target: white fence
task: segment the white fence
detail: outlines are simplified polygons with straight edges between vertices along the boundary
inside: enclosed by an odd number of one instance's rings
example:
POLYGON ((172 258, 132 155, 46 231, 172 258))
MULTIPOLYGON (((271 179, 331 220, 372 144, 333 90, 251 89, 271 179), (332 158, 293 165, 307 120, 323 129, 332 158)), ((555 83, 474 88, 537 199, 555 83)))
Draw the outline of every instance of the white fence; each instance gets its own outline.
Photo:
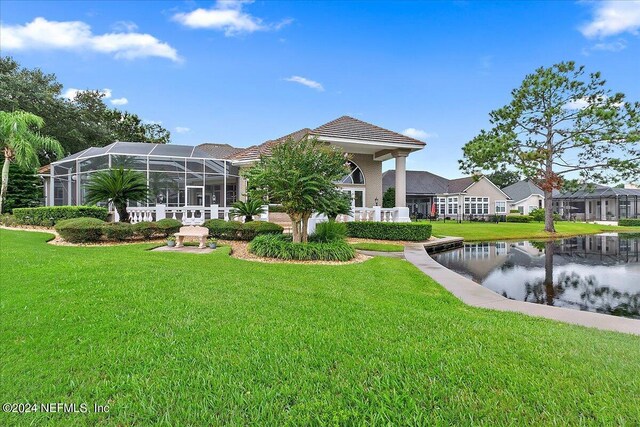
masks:
MULTIPOLYGON (((226 221, 233 220, 243 221, 242 217, 231 218, 231 207, 220 207, 217 205, 212 205, 208 207, 198 206, 172 207, 168 207, 164 205, 157 205, 154 207, 129 207, 127 209, 132 224, 145 221, 156 221, 167 218, 177 219, 185 225, 202 225, 207 219, 222 219, 226 221)), ((256 220, 268 221, 268 205, 264 205, 265 213, 253 218, 256 220)), ((119 219, 116 211, 114 220, 118 223, 119 219)))

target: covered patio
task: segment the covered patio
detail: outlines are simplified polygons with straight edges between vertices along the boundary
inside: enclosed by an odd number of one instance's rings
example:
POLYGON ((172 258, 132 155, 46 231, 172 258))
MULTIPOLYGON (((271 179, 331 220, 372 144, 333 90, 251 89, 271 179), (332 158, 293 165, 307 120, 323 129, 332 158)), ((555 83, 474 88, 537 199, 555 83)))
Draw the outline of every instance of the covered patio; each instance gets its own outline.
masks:
POLYGON ((618 188, 599 185, 594 187, 586 187, 570 192, 554 192, 554 210, 565 219, 588 221, 616 221, 623 219, 640 217, 640 189, 618 188))

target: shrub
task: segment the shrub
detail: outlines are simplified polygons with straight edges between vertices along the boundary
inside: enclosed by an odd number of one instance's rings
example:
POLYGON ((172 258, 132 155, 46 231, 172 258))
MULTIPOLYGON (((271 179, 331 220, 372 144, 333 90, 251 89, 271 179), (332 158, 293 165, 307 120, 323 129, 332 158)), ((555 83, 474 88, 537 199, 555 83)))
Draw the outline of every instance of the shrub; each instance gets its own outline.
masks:
POLYGON ((521 212, 517 209, 512 209, 508 212, 511 214, 518 214, 521 212))
POLYGON ((203 225, 209 229, 209 235, 212 237, 230 240, 239 240, 240 232, 243 224, 235 221, 227 221, 219 219, 214 219, 206 221, 203 225))
POLYGON ((209 229, 209 236, 229 240, 243 240, 250 241, 259 235, 268 234, 282 234, 283 229, 280 225, 264 221, 254 221, 243 224, 235 221, 226 221, 218 219, 205 221, 204 226, 209 229))
POLYGON ((271 234, 283 234, 283 227, 277 224, 265 221, 253 221, 251 222, 242 224, 240 232, 240 236, 241 240, 245 240, 249 241, 260 235, 271 234))
POLYGON ((505 218, 507 222, 516 223, 527 223, 531 221, 531 217, 527 215, 509 215, 505 218))
POLYGON ((75 218, 73 219, 61 220, 56 224, 55 228, 62 238, 69 242, 76 243, 91 242, 95 242, 100 240, 103 234, 105 222, 96 218, 75 218))
POLYGON ((618 223, 621 226, 640 226, 640 219, 620 219, 618 223))
POLYGON ((168 237, 168 236, 179 232, 180 228, 183 224, 178 220, 169 218, 165 218, 160 220, 156 222, 157 229, 164 237, 168 237))
POLYGON ((530 212, 529 216, 530 216, 532 221, 535 221, 540 222, 545 220, 545 209, 539 208, 530 212))
POLYGON ((88 217, 95 218, 105 221, 108 215, 108 211, 106 208, 94 206, 51 206, 52 207, 17 208, 13 210, 14 217, 18 224, 42 226, 53 226, 60 220, 76 218, 84 218, 88 217))
POLYGON ((338 223, 334 221, 329 221, 327 222, 323 222, 316 225, 315 233, 308 237, 310 241, 325 243, 335 241, 343 240, 346 236, 347 232, 347 226, 343 223, 338 223))
POLYGON ((292 243, 290 237, 282 235, 262 235, 255 238, 249 245, 249 251, 258 256, 288 260, 312 260, 335 261, 350 261, 355 255, 355 249, 344 241, 336 241, 325 243, 316 242, 302 243, 292 243))
POLYGON ((283 206, 279 204, 275 204, 273 205, 269 205, 269 212, 280 213, 284 213, 286 212, 283 206))
POLYGON ((16 220, 14 216, 10 214, 1 214, 0 217, 0 225, 11 227, 17 224, 16 220))
POLYGON ((432 228, 430 224, 421 222, 409 223, 362 222, 346 222, 347 233, 348 237, 368 238, 372 239, 389 240, 421 241, 429 239, 431 235, 432 228))
POLYGON ((140 222, 133 225, 134 232, 138 235, 143 237, 146 241, 150 239, 159 232, 158 224, 154 222, 140 222))
POLYGON ((119 223, 108 223, 104 225, 103 229, 103 233, 105 237, 109 240, 123 241, 130 238, 134 236, 135 233, 134 226, 128 223, 117 222, 119 223))

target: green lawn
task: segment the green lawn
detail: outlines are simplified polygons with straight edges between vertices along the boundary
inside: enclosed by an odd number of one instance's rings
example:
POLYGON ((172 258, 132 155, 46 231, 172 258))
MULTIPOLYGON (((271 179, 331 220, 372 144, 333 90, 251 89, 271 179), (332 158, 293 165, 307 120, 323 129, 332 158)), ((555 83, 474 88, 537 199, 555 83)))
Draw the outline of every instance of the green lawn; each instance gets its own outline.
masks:
POLYGON ((566 222, 559 222, 555 224, 557 233, 552 235, 544 231, 544 223, 533 222, 529 223, 497 223, 469 222, 457 223, 453 221, 432 221, 432 232, 435 237, 448 236, 462 237, 467 241, 474 241, 527 238, 554 238, 588 234, 594 234, 602 232, 640 232, 640 227, 624 227, 582 223, 566 222))
POLYGON ((369 251, 388 252, 401 252, 405 249, 403 245, 383 243, 365 242, 360 242, 358 243, 353 243, 352 246, 356 249, 369 251))
POLYGON ((109 414, 0 414, 0 425, 220 425, 325 425, 329 424, 442 425, 640 425, 640 337, 577 327, 524 316, 467 307, 404 260, 378 257, 364 263, 341 266, 262 264, 229 258, 227 247, 207 255, 149 252, 150 244, 103 247, 59 247, 45 244, 46 234, 0 230, 0 401, 5 402, 62 402, 110 404, 109 414))

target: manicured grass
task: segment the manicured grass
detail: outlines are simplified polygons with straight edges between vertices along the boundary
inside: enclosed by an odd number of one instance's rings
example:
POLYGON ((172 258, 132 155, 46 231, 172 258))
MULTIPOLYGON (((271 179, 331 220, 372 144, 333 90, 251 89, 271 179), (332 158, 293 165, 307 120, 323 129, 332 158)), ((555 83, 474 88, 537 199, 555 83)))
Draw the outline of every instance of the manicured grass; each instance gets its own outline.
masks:
POLYGON ((352 246, 356 249, 369 251, 390 252, 400 252, 404 251, 404 246, 395 244, 378 243, 368 242, 361 242, 357 243, 353 243, 352 246))
POLYGON ((110 404, 109 414, 0 414, 0 425, 336 425, 552 425, 636 425, 640 424, 640 337, 588 329, 520 315, 467 307, 405 260, 377 257, 364 263, 341 266, 269 264, 230 259, 226 247, 207 255, 144 251, 154 244, 102 247, 59 247, 45 244, 46 234, 0 230, 0 377, 1 402, 65 402, 110 404))
POLYGON ((555 224, 557 234, 549 234, 544 231, 544 223, 533 222, 529 223, 497 223, 469 222, 457 223, 453 221, 432 221, 433 235, 437 237, 448 236, 462 237, 467 241, 475 241, 528 238, 555 238, 606 232, 638 232, 637 227, 624 227, 582 223, 566 222, 559 222, 555 224))

